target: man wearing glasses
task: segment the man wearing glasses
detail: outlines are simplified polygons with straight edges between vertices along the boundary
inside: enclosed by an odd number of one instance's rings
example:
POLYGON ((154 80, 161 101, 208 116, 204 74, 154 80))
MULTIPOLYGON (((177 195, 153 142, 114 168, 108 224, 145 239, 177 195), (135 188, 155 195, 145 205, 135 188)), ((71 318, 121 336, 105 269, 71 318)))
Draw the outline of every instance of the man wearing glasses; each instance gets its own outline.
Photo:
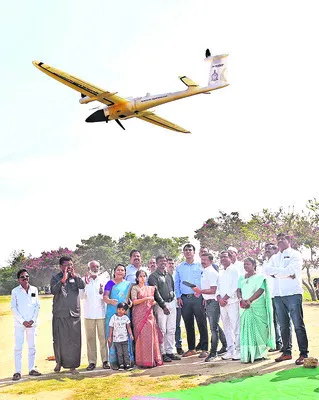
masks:
POLYGON ((20 269, 17 273, 17 278, 20 285, 11 291, 11 307, 14 317, 15 349, 14 348, 15 372, 12 379, 16 381, 21 379, 21 372, 22 350, 25 336, 28 344, 28 358, 29 376, 39 376, 42 374, 35 369, 35 362, 36 350, 35 346, 36 324, 40 306, 38 296, 38 292, 37 288, 29 284, 29 276, 26 269, 20 269))
POLYGON ((192 287, 201 287, 201 275, 203 271, 201 264, 194 261, 195 251, 195 247, 191 244, 186 244, 183 249, 185 261, 176 267, 175 282, 175 291, 178 304, 181 309, 182 316, 184 321, 187 335, 188 351, 184 353, 183 357, 191 356, 196 354, 195 343, 195 336, 194 319, 195 317, 200 335, 199 345, 197 347, 201 352, 199 356, 201 358, 206 358, 208 355, 208 336, 206 316, 203 304, 203 298, 201 294, 194 293, 192 287))

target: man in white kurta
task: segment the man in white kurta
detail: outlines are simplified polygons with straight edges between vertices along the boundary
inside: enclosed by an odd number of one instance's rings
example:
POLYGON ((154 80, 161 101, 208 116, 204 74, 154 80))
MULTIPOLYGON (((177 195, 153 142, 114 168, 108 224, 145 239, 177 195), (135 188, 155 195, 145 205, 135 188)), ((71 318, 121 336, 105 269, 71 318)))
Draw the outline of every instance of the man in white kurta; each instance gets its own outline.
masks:
POLYGON ((110 367, 108 361, 108 352, 106 335, 105 314, 105 304, 103 298, 104 288, 109 276, 105 276, 105 274, 99 274, 100 265, 98 261, 93 260, 88 263, 88 271, 84 278, 83 278, 86 284, 85 288, 81 290, 81 298, 84 299, 84 323, 86 334, 88 365, 87 370, 91 371, 96 367, 97 361, 97 350, 96 335, 99 339, 100 349, 100 353, 103 369, 109 369, 110 367))
POLYGON ((36 350, 35 341, 37 321, 40 307, 37 288, 29 284, 29 275, 27 269, 20 269, 17 273, 18 281, 20 285, 12 290, 11 295, 11 307, 14 317, 14 323, 15 345, 14 352, 15 368, 15 372, 13 376, 13 380, 17 380, 21 379, 21 374, 22 350, 25 336, 28 344, 28 363, 29 375, 34 376, 40 376, 41 374, 35 368, 35 362, 36 350))
POLYGON ((223 266, 223 270, 220 271, 217 292, 218 292, 217 299, 220 306, 221 318, 222 320, 227 343, 227 352, 221 358, 225 360, 240 360, 240 326, 239 305, 239 301, 237 296, 237 292, 239 276, 238 270, 231 262, 231 254, 227 251, 223 251, 220 256, 221 265, 223 266))
POLYGON ((308 357, 308 339, 303 318, 302 299, 303 288, 302 287, 302 257, 301 253, 291 248, 290 240, 290 236, 281 233, 277 235, 277 241, 279 252, 271 257, 264 271, 275 278, 276 284, 273 291, 275 306, 277 313, 280 327, 283 346, 282 349, 282 355, 275 359, 276 363, 292 359, 291 322, 294 326, 299 349, 299 356, 295 363, 297 365, 304 365, 304 359, 308 357))

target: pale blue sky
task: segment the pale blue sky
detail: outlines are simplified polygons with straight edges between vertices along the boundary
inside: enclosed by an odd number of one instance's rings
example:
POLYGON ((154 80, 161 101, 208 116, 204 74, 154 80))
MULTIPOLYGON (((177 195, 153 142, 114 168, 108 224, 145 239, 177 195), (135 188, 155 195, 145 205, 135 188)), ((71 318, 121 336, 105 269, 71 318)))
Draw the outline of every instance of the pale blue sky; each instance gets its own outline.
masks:
POLYGON ((183 0, 133 1, 21 1, 3 3, 0 18, 1 50, 0 209, 1 231, 0 265, 4 265, 13 250, 22 248, 36 256, 42 251, 64 246, 72 248, 82 239, 101 232, 117 237, 127 231, 168 236, 192 235, 204 220, 217 214, 219 209, 227 211, 239 210, 246 216, 265 207, 274 209, 291 205, 302 208, 308 199, 318 195, 317 178, 317 100, 319 85, 318 27, 316 1, 251 1, 189 1, 183 0), (207 84, 208 66, 203 61, 207 46, 213 54, 229 53, 229 80, 232 85, 208 96, 200 95, 156 108, 156 113, 191 131, 192 135, 185 136, 137 120, 123 121, 127 131, 121 130, 116 123, 86 124, 85 120, 94 105, 79 105, 79 94, 43 74, 32 65, 32 60, 40 60, 124 97, 183 90, 183 85, 176 77, 184 74, 203 85, 207 84))

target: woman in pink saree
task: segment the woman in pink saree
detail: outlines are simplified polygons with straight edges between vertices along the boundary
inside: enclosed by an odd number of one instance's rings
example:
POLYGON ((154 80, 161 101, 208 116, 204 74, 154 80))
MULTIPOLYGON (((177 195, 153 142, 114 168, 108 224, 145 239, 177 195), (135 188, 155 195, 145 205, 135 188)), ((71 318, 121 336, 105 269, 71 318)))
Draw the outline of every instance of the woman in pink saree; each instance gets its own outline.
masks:
POLYGON ((134 285, 131 290, 131 297, 133 305, 133 326, 135 342, 135 365, 142 367, 152 367, 162 365, 163 363, 159 346, 159 331, 153 312, 153 307, 157 302, 153 299, 158 296, 156 286, 146 286, 146 273, 140 269, 136 274, 137 285, 134 285))

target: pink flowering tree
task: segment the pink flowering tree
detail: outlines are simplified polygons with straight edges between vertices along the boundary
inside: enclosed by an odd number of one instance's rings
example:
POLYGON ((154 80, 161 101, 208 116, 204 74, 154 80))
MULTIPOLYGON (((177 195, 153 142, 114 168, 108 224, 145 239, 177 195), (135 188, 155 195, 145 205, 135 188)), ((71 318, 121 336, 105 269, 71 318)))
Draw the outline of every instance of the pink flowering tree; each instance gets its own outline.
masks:
POLYGON ((50 284, 51 277, 56 274, 60 271, 59 262, 60 257, 65 256, 71 256, 76 267, 76 258, 73 251, 66 248, 59 248, 58 250, 44 251, 42 252, 40 257, 31 257, 25 260, 24 261, 24 267, 28 270, 30 277, 30 282, 32 285, 40 287, 47 286, 50 284))

